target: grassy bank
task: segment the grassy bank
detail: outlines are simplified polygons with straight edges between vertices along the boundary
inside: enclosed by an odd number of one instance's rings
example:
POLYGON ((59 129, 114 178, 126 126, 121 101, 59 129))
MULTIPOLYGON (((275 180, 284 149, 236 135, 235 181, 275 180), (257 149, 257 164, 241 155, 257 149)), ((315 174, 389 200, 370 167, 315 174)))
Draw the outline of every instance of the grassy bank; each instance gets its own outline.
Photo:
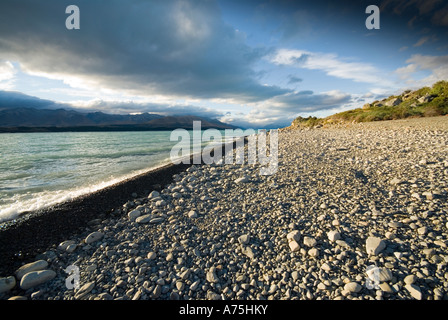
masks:
POLYGON ((364 122, 402 119, 410 117, 420 117, 439 116, 448 114, 448 81, 439 81, 431 87, 424 87, 414 91, 408 90, 399 95, 365 104, 363 107, 338 113, 325 118, 309 117, 298 117, 292 123, 291 127, 314 127, 328 124, 350 122, 364 122))

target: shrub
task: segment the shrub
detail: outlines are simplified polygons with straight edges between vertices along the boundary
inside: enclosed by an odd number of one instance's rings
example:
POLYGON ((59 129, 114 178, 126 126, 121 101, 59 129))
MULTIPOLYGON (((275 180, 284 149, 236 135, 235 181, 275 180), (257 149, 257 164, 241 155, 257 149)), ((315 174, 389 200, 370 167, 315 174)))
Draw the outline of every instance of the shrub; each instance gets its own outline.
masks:
POLYGON ((293 126, 308 127, 313 127, 323 122, 323 119, 321 118, 314 117, 310 116, 306 118, 301 117, 299 116, 292 122, 293 126))
POLYGON ((448 81, 440 81, 436 83, 435 83, 432 88, 429 94, 439 96, 443 96, 448 97, 448 81))
MULTIPOLYGON (((359 108, 338 113, 330 116, 324 119, 313 117, 306 117, 308 118, 298 117, 293 121, 293 125, 297 126, 312 127, 324 123, 330 123, 340 121, 349 121, 362 122, 401 119, 409 117, 448 115, 448 81, 440 81, 435 83, 432 87, 424 87, 412 92, 408 90, 404 92, 410 95, 406 101, 402 101, 398 106, 384 106, 372 108, 359 108), (427 95, 431 95, 435 97, 429 102, 419 103, 417 99, 427 95)), ((376 101, 370 104, 373 105, 380 101, 376 101)), ((393 98, 398 96, 392 96, 387 99, 393 98)))

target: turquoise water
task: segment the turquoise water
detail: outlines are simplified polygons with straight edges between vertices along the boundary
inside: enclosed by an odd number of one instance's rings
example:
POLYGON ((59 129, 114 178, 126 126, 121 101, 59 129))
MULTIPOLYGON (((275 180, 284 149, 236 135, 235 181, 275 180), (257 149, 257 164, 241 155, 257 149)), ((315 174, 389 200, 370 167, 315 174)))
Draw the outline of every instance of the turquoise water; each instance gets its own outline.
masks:
POLYGON ((37 210, 52 205, 98 190, 130 177, 170 162, 170 150, 179 141, 170 141, 170 131, 153 131, 149 132, 77 132, 55 133, 24 133, 0 134, 0 222, 16 218, 20 212, 37 210))

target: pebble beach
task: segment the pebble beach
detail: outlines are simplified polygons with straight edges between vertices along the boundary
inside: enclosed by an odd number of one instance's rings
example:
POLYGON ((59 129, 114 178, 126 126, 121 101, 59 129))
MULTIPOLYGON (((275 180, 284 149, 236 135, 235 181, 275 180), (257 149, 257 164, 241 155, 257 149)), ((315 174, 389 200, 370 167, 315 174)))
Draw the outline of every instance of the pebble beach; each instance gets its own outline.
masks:
POLYGON ((193 165, 181 172, 173 174, 170 182, 143 196, 140 190, 112 210, 101 212, 80 231, 50 245, 9 274, 0 274, 0 299, 61 300, 340 300, 448 300, 448 116, 352 124, 311 129, 280 130, 278 144, 278 170, 274 175, 260 175, 260 164, 227 164, 193 165), (79 269, 79 287, 67 286, 69 266, 79 269))

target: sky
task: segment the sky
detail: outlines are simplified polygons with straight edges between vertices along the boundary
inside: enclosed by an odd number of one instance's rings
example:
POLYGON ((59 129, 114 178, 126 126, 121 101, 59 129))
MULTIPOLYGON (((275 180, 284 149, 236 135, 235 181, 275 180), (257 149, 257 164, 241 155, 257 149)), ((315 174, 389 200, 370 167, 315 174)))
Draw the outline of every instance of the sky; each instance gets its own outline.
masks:
POLYGON ((429 86, 440 80, 448 80, 448 0, 323 1, 251 0, 169 0, 163 1, 125 0, 1 0, 0 5, 0 90, 17 92, 69 105, 78 110, 112 113, 134 113, 149 112, 167 115, 191 114, 210 117, 244 128, 275 128, 287 126, 298 116, 324 116, 359 107, 366 103, 400 93, 405 90, 429 86), (66 20, 71 15, 65 11, 68 5, 76 5, 80 10, 79 29, 66 29, 66 20), (379 29, 368 29, 365 24, 371 13, 365 10, 370 4, 379 7, 379 29))

